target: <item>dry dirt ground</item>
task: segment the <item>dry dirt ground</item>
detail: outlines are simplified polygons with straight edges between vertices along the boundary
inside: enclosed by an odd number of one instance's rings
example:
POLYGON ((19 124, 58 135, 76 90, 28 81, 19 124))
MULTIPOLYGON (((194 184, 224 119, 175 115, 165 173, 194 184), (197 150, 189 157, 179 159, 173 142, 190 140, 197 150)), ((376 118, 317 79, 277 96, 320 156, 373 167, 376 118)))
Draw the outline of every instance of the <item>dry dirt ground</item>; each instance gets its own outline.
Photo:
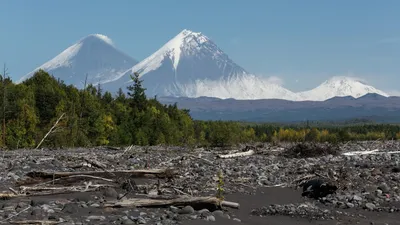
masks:
POLYGON ((342 144, 334 151, 322 151, 326 146, 299 147, 294 143, 284 143, 277 146, 263 144, 252 147, 241 146, 230 149, 190 149, 175 147, 135 147, 117 149, 113 148, 17 150, 0 152, 0 224, 194 224, 322 224, 326 225, 349 224, 400 224, 400 142, 358 142, 342 144), (302 197, 302 188, 297 187, 302 183, 315 178, 327 180, 339 187, 336 193, 317 199, 302 197), (222 171, 225 202, 239 203, 239 208, 232 208, 224 205, 220 208, 209 201, 215 201, 218 179, 218 171, 222 171), (303 154, 318 147, 322 148, 321 154, 303 154), (205 200, 193 201, 194 197, 212 197, 205 200), (152 200, 153 207, 148 207, 152 200))

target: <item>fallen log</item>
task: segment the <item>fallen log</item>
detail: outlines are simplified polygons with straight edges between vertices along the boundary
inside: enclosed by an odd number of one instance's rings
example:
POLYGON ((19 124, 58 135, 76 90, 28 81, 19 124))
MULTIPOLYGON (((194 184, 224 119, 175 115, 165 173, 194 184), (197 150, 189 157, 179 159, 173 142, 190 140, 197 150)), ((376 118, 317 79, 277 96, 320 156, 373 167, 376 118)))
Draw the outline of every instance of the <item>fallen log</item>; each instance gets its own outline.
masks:
POLYGON ((117 181, 116 180, 99 177, 88 175, 71 175, 71 176, 56 178, 58 179, 52 179, 46 182, 43 182, 43 180, 37 177, 33 178, 29 178, 22 180, 15 181, 17 186, 25 185, 38 184, 42 185, 50 183, 55 184, 63 184, 68 183, 68 184, 80 181, 81 180, 85 180, 89 179, 94 180, 100 180, 108 182, 117 183, 117 181))
POLYGON ((56 179, 60 178, 81 175, 86 175, 107 178, 114 178, 113 174, 119 177, 148 177, 167 178, 171 178, 175 175, 175 171, 171 169, 154 169, 150 170, 132 170, 110 171, 88 171, 66 172, 56 172, 34 171, 30 172, 25 175, 32 178, 52 179, 56 179))
POLYGON ((231 154, 221 155, 217 156, 220 158, 225 158, 223 159, 230 158, 241 157, 245 156, 249 156, 255 154, 255 151, 254 150, 250 150, 245 152, 240 152, 231 154))
POLYGON ((181 198, 169 199, 141 199, 137 198, 122 200, 122 201, 106 203, 103 207, 114 207, 118 208, 123 207, 157 207, 178 206, 185 206, 190 205, 194 207, 197 205, 218 205, 238 209, 240 205, 238 203, 226 201, 222 201, 215 197, 179 197, 181 198))

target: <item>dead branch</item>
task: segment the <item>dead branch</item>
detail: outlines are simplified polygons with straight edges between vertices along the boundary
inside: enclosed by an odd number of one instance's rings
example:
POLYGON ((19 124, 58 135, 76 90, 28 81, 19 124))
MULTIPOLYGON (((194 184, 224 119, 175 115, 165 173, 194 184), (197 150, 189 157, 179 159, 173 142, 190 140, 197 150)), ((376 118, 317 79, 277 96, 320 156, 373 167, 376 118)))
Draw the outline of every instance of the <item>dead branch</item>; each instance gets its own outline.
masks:
POLYGON ((44 137, 39 143, 36 148, 37 149, 39 148, 42 143, 47 137, 54 129, 65 114, 64 112, 58 119, 48 132, 44 137))
POLYGON ((163 200, 159 199, 127 199, 122 201, 107 203, 103 207, 149 207, 176 206, 183 206, 190 205, 192 206, 208 204, 211 205, 219 205, 234 208, 239 208, 239 203, 225 201, 221 201, 221 200, 215 197, 179 197, 181 198, 163 200))
POLYGON ((30 209, 31 207, 32 206, 28 206, 28 207, 22 210, 16 214, 9 217, 1 221, 0 222, 1 223, 3 223, 11 219, 12 218, 13 218, 30 209))

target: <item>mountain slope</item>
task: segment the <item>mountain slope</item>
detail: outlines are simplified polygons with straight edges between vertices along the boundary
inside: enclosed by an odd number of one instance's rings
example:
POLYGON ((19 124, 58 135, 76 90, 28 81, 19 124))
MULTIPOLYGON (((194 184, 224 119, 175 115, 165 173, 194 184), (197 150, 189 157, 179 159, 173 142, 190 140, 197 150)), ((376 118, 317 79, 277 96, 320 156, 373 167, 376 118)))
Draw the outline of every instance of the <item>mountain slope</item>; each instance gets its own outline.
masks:
POLYGON ((37 69, 42 69, 62 80, 67 84, 72 84, 78 87, 82 87, 87 73, 88 76, 88 83, 94 83, 92 84, 108 82, 119 78, 120 74, 130 68, 137 63, 137 61, 116 48, 110 38, 100 34, 92 34, 83 38, 68 48, 52 59, 21 78, 18 82, 20 82, 32 76, 37 69))
POLYGON ((223 98, 250 99, 261 98, 274 98, 279 97, 287 99, 293 99, 297 96, 292 92, 283 88, 278 85, 269 83, 266 80, 250 74, 231 59, 211 40, 206 36, 201 33, 188 30, 183 30, 154 53, 130 69, 118 80, 104 84, 103 88, 114 92, 119 88, 124 89, 131 82, 130 77, 134 72, 139 72, 143 81, 144 88, 147 88, 146 94, 151 97, 155 95, 164 96, 175 96, 194 97, 205 96, 223 98))
POLYGON ((375 94, 367 94, 359 98, 345 97, 337 97, 324 101, 291 101, 276 99, 246 100, 222 99, 204 97, 199 98, 171 97, 161 97, 157 99, 164 104, 172 104, 177 103, 178 108, 189 109, 192 117, 198 120, 230 120, 256 122, 282 122, 284 123, 291 122, 322 121, 340 121, 358 119, 366 119, 378 122, 400 123, 400 97, 386 97, 375 94))
POLYGON ((300 99, 304 100, 323 101, 334 97, 338 97, 351 96, 355 98, 358 98, 365 95, 369 93, 373 93, 388 97, 389 95, 384 92, 364 83, 356 78, 340 76, 336 76, 324 82, 317 87, 311 90, 303 92, 298 93, 300 99))

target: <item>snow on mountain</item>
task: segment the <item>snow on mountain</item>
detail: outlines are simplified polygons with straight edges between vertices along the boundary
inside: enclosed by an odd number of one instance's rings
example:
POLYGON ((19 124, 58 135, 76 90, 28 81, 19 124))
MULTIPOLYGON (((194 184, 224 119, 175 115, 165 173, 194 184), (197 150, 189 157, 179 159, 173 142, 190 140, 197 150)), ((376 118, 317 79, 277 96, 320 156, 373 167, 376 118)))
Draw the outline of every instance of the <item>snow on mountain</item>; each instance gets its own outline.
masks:
POLYGON ((197 97, 214 97, 223 99, 234 98, 239 100, 250 99, 276 99, 299 100, 296 94, 284 88, 277 84, 272 83, 267 79, 250 74, 241 76, 232 78, 233 79, 206 80, 197 80, 194 82, 179 86, 179 93, 172 93, 180 96, 196 98, 197 97))
POLYGON ((72 84, 80 88, 82 88, 87 74, 88 78, 87 82, 93 84, 109 82, 118 79, 122 73, 137 63, 137 61, 121 51, 117 49, 111 39, 104 35, 100 34, 92 34, 83 38, 68 48, 52 59, 21 78, 18 82, 19 83, 32 76, 37 70, 42 69, 53 75, 54 77, 59 78, 67 84, 72 84))
POLYGON ((390 96, 384 92, 373 87, 356 78, 341 76, 336 76, 324 82, 317 87, 311 90, 303 92, 298 93, 300 99, 318 101, 323 101, 335 97, 351 96, 355 98, 358 98, 365 95, 369 93, 375 93, 386 97, 390 96))
POLYGON ((250 74, 245 70, 230 59, 215 43, 202 33, 190 31, 185 29, 169 41, 154 53, 125 72, 125 74, 118 80, 104 84, 103 88, 114 92, 119 88, 125 89, 131 82, 130 76, 135 72, 139 72, 148 96, 151 97, 155 95, 161 96, 190 97, 198 97, 202 96, 224 98, 248 99, 275 98, 295 99, 298 97, 294 93, 276 84, 267 83, 267 80, 250 74))

